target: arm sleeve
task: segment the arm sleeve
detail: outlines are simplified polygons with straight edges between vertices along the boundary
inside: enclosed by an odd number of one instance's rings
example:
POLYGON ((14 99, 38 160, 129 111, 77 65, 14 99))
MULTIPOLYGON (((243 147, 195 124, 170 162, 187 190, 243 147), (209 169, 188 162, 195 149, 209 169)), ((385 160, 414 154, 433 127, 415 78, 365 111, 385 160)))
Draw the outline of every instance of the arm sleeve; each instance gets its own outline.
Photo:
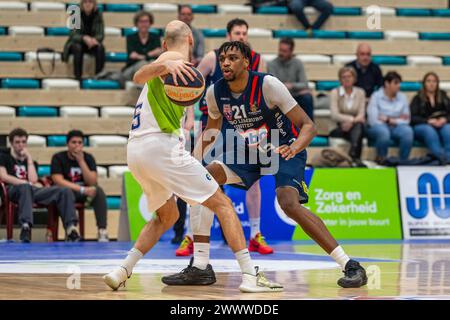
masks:
POLYGON ((281 81, 276 78, 269 75, 264 78, 263 83, 263 95, 266 103, 271 110, 277 107, 285 114, 286 114, 293 108, 298 104, 296 100, 291 95, 286 87, 281 81))
POLYGON ((408 119, 403 119, 399 118, 396 120, 398 124, 409 124, 410 122, 410 110, 408 101, 407 97, 403 94, 401 94, 403 107, 402 108, 401 115, 408 115, 408 119))
POLYGON ((89 154, 86 153, 86 155, 85 159, 88 166, 91 171, 97 171, 97 168, 95 160, 93 156, 89 154))
POLYGON ((427 119, 423 117, 422 116, 420 113, 420 100, 419 95, 416 95, 411 102, 410 106, 411 116, 411 125, 423 124, 427 122, 427 119))
POLYGON ((194 53, 194 57, 197 58, 202 58, 204 55, 204 39, 203 35, 201 31, 197 29, 197 39, 196 52, 194 53))
POLYGON ((99 17, 98 28, 96 31, 95 37, 98 42, 101 43, 103 42, 104 38, 104 22, 103 17, 101 12, 99 12, 99 17))
POLYGON ((62 164, 61 163, 60 159, 58 159, 57 155, 53 155, 52 159, 51 160, 51 174, 63 174, 62 164))
POLYGON ((221 117, 222 116, 217 104, 214 93, 214 85, 211 85, 208 89, 206 95, 206 99, 208 110, 208 115, 213 119, 217 119, 221 117))
POLYGON ((341 122, 352 121, 352 117, 350 115, 344 114, 339 111, 338 104, 338 89, 333 89, 330 95, 330 105, 331 117, 334 121, 339 122, 341 122))
POLYGON ((381 124, 382 123, 378 118, 379 114, 377 106, 377 101, 376 96, 377 95, 373 94, 370 99, 367 111, 368 115, 368 124, 371 126, 373 126, 377 124, 381 124))
POLYGON ((298 66, 297 64, 298 71, 298 76, 297 81, 293 83, 293 89, 296 90, 300 90, 307 89, 308 87, 308 82, 306 74, 303 63, 299 60, 298 61, 298 66))
POLYGON ((376 73, 377 73, 376 78, 376 80, 377 78, 376 83, 378 87, 379 88, 383 87, 383 76, 380 68, 377 64, 376 67, 376 73))

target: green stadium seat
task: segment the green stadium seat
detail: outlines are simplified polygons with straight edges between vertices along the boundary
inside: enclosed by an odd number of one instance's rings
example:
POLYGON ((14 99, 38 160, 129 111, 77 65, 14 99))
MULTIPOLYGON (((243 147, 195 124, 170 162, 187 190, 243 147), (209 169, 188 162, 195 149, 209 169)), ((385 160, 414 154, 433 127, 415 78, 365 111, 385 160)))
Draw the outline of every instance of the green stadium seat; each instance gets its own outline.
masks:
POLYGON ((400 85, 400 90, 403 91, 418 91, 420 90, 422 86, 420 82, 402 82, 400 85))
POLYGON ((351 31, 347 32, 348 39, 370 39, 375 40, 382 39, 385 37, 384 36, 383 32, 369 31, 351 31))
POLYGON ((443 65, 450 65, 450 56, 446 56, 444 57, 443 58, 443 65))
POLYGON ((434 9, 433 8, 432 13, 434 16, 443 17, 450 17, 450 9, 434 9))
POLYGON ((0 27, 0 35, 6 35, 7 34, 6 29, 5 27, 0 27))
POLYGON ((335 15, 356 16, 362 15, 361 14, 361 8, 355 7, 334 7, 333 10, 332 14, 335 15))
POLYGON ((193 13, 211 14, 216 13, 216 6, 212 5, 202 5, 192 4, 191 6, 193 13))
POLYGON ((40 106, 23 106, 18 108, 18 116, 21 117, 57 117, 58 113, 57 108, 52 107, 40 106))
MULTIPOLYGON (((53 135, 47 137, 47 146, 50 147, 61 147, 66 146, 67 142, 67 136, 65 135, 53 135)), ((88 146, 89 139, 87 138, 89 137, 84 137, 83 141, 84 145, 84 146, 88 146)))
POLYGON ((450 40, 450 33, 429 32, 422 32, 420 33, 419 34, 419 38, 422 40, 450 40))
POLYGON ((288 14, 288 8, 285 6, 264 6, 256 9, 256 13, 259 14, 288 14))
MULTIPOLYGON (((97 8, 99 12, 103 12, 105 11, 104 4, 97 3, 97 8)), ((69 6, 74 5, 79 7, 80 2, 75 2, 71 3, 67 3, 66 6, 66 11, 69 6)))
POLYGON ((22 55, 22 53, 18 52, 0 52, 0 61, 21 61, 23 60, 22 55))
POLYGON ((122 4, 106 4, 105 7, 105 11, 110 12, 136 12, 140 10, 141 10, 142 6, 138 4, 132 4, 124 3, 122 4))
POLYGON ((432 16, 432 13, 430 9, 418 8, 398 8, 396 11, 397 16, 417 17, 425 17, 432 16))
POLYGON ((37 171, 38 169, 38 177, 43 178, 41 177, 50 176, 51 172, 51 167, 48 165, 39 165, 37 171))
POLYGON ((107 52, 106 55, 106 61, 111 62, 126 62, 128 57, 128 54, 123 52, 107 52))
POLYGON ((5 89, 38 89, 40 88, 40 84, 38 80, 34 79, 22 78, 5 78, 7 79, 2 79, 1 83, 1 87, 5 89))
POLYGON ((49 36, 69 36, 70 32, 70 29, 66 27, 50 27, 46 29, 46 35, 49 36))
POLYGON ((323 30, 313 30, 312 34, 313 38, 322 39, 345 39, 346 37, 346 33, 343 31, 323 30))
POLYGON ((64 135, 55 135, 51 136, 48 136, 47 139, 47 146, 50 147, 61 147, 66 145, 67 141, 67 137, 64 135))
POLYGON ((120 89, 120 85, 117 81, 109 80, 102 80, 86 79, 82 81, 82 87, 83 89, 92 90, 103 90, 120 89))
POLYGON ((312 141, 310 144, 310 147, 325 147, 329 146, 329 144, 328 137, 320 136, 316 136, 312 141))
POLYGON ((406 58, 402 56, 373 56, 372 59, 373 62, 377 64, 386 65, 406 65, 407 63, 406 58))
POLYGON ((286 37, 291 38, 307 38, 308 36, 307 32, 303 30, 274 30, 273 33, 273 37, 276 38, 282 38, 286 37))
MULTIPOLYGON (((137 32, 137 28, 135 27, 131 27, 133 28, 126 28, 122 29, 122 33, 125 37, 129 35, 137 32)), ((149 31, 152 35, 160 37, 163 35, 163 30, 156 28, 150 28, 149 31)))
POLYGON ((202 30, 204 37, 210 38, 214 37, 223 38, 225 37, 227 32, 226 29, 204 29, 202 30))
POLYGON ((339 81, 317 81, 316 86, 316 90, 319 91, 329 91, 335 89, 333 88, 339 87, 340 83, 339 81))
POLYGON ((119 197, 107 197, 107 205, 108 209, 114 210, 115 209, 120 209, 121 202, 121 198, 119 197))

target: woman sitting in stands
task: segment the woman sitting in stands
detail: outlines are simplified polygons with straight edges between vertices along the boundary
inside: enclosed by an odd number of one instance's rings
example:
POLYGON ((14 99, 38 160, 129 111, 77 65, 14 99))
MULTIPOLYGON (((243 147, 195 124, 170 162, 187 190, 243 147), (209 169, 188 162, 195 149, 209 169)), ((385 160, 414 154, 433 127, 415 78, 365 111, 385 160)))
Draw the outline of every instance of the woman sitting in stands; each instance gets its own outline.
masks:
POLYGON ((62 59, 66 62, 68 61, 69 55, 73 54, 74 70, 74 75, 77 80, 81 80, 83 67, 83 55, 86 53, 95 56, 95 70, 96 74, 102 71, 105 61, 105 50, 102 43, 104 38, 104 23, 102 13, 97 9, 97 0, 81 0, 80 5, 81 12, 80 29, 72 29, 70 35, 65 45, 62 59))
POLYGON ((330 98, 330 106, 332 119, 337 122, 337 128, 330 132, 330 137, 343 138, 349 141, 351 145, 349 154, 353 161, 355 166, 360 167, 365 167, 361 160, 362 142, 364 133, 365 113, 365 94, 364 90, 353 85, 358 78, 354 69, 350 67, 342 67, 338 73, 339 79, 341 86, 332 90, 330 98))
POLYGON ((426 146, 434 156, 440 160, 441 164, 450 164, 450 101, 445 91, 439 89, 439 78, 437 74, 433 72, 428 72, 424 77, 422 83, 422 88, 413 99, 410 105, 411 113, 411 124, 414 130, 415 138, 426 145, 426 146))

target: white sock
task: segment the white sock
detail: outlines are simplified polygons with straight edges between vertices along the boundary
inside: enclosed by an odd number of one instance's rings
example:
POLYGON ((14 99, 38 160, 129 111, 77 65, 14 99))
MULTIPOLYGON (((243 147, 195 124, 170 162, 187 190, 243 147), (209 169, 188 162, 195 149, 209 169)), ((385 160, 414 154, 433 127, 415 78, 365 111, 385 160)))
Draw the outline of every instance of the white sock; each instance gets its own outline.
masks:
POLYGON ((259 232, 260 234, 260 218, 251 218, 249 219, 251 230, 251 234, 250 238, 254 238, 259 232))
POLYGON ((235 253, 235 256, 240 266, 242 273, 248 273, 246 274, 256 275, 256 271, 249 252, 247 248, 245 248, 235 253))
POLYGON ((345 266, 350 259, 348 255, 346 254, 341 246, 337 246, 331 253, 330 256, 341 266, 342 270, 345 270, 345 266))
POLYGON ((134 267, 139 260, 143 257, 143 255, 138 249, 134 248, 132 248, 128 253, 128 255, 123 262, 121 266, 124 267, 127 271, 127 275, 130 276, 132 272, 134 267))
POLYGON ((193 266, 195 267, 204 271, 209 263, 210 245, 209 243, 194 242, 194 250, 193 257, 194 255, 193 266))

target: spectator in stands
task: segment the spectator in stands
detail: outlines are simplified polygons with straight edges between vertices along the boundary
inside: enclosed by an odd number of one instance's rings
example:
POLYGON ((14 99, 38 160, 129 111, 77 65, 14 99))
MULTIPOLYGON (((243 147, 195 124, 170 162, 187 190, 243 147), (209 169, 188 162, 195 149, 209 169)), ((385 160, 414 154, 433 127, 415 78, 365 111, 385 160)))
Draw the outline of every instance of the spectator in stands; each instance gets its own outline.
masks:
POLYGON ((368 132, 369 138, 374 141, 377 151, 377 162, 381 164, 387 155, 391 138, 399 142, 399 155, 401 160, 407 160, 409 156, 412 147, 414 136, 412 128, 409 126, 410 118, 410 112, 407 98, 400 90, 401 77, 396 71, 389 71, 384 78, 384 87, 381 88, 372 95, 368 107, 368 121, 369 127, 368 132))
POLYGON ((85 203, 89 206, 93 207, 96 218, 98 230, 98 240, 101 242, 108 242, 107 228, 107 207, 106 196, 102 188, 98 184, 96 165, 94 157, 90 154, 83 151, 83 142, 84 136, 82 132, 78 130, 72 130, 67 135, 67 142, 68 150, 54 154, 51 161, 51 175, 54 182, 58 185, 69 188, 73 191, 76 203, 85 203))
POLYGON ((0 155, 0 180, 6 184, 7 191, 9 199, 18 204, 18 219, 21 226, 20 241, 27 243, 31 241, 31 229, 33 225, 33 203, 44 205, 55 204, 61 216, 66 232, 66 241, 78 241, 80 238, 76 228, 78 221, 74 206, 75 200, 73 195, 70 189, 56 186, 44 187, 38 180, 37 168, 38 164, 33 159, 27 148, 28 133, 23 128, 16 128, 9 133, 9 140, 11 147, 10 153, 4 153, 0 155))
POLYGON ((423 79, 423 87, 413 99, 410 106, 411 110, 411 124, 414 130, 415 136, 418 140, 424 143, 434 156, 438 158, 442 164, 450 163, 450 101, 445 91, 439 90, 439 78, 437 74, 433 72, 428 72, 423 79))
POLYGON ((83 55, 86 53, 95 56, 95 70, 96 74, 100 73, 103 69, 105 61, 105 50, 102 43, 104 38, 104 23, 102 14, 98 9, 96 0, 80 0, 81 20, 81 28, 72 30, 64 48, 62 60, 66 62, 68 61, 69 55, 73 54, 74 70, 74 75, 77 80, 81 80, 83 67, 83 55))
POLYGON ((313 119, 313 98, 308 87, 308 82, 302 61, 298 59, 294 56, 294 50, 295 42, 290 38, 282 38, 279 43, 278 53, 278 57, 268 63, 268 72, 276 77, 283 82, 299 105, 301 106, 311 119, 313 119))
POLYGON ((332 90, 330 99, 331 117, 339 125, 330 134, 331 137, 343 138, 349 141, 351 145, 349 154, 355 165, 361 167, 366 166, 361 162, 362 141, 364 134, 365 112, 365 92, 361 88, 354 86, 357 78, 356 71, 350 67, 342 67, 338 73, 341 86, 332 90))
POLYGON ((134 24, 137 29, 137 32, 129 35, 126 37, 128 60, 123 72, 124 79, 128 81, 132 80, 135 72, 150 61, 154 60, 162 53, 161 42, 159 36, 152 35, 149 31, 154 22, 154 17, 150 12, 140 11, 134 16, 134 24))
POLYGON ((197 65, 203 57, 205 48, 204 43, 204 39, 202 31, 192 26, 192 22, 194 18, 193 12, 191 6, 187 5, 180 5, 178 8, 178 19, 183 22, 187 24, 191 29, 193 35, 194 41, 194 45, 192 54, 192 58, 191 62, 195 65, 197 65))
POLYGON ((370 97, 374 91, 383 86, 383 78, 382 73, 380 67, 376 64, 372 62, 372 56, 371 47, 366 43, 362 43, 358 45, 356 53, 357 59, 347 64, 347 66, 353 67, 356 71, 357 75, 357 81, 355 85, 363 89, 364 89, 367 98, 371 98, 370 97))
POLYGON ((311 30, 316 30, 321 28, 333 11, 333 5, 329 1, 321 0, 288 0, 288 5, 301 24, 302 24, 307 32, 311 35, 311 30), (304 7, 309 6, 313 7, 321 13, 312 26, 306 16, 304 12, 304 7))

